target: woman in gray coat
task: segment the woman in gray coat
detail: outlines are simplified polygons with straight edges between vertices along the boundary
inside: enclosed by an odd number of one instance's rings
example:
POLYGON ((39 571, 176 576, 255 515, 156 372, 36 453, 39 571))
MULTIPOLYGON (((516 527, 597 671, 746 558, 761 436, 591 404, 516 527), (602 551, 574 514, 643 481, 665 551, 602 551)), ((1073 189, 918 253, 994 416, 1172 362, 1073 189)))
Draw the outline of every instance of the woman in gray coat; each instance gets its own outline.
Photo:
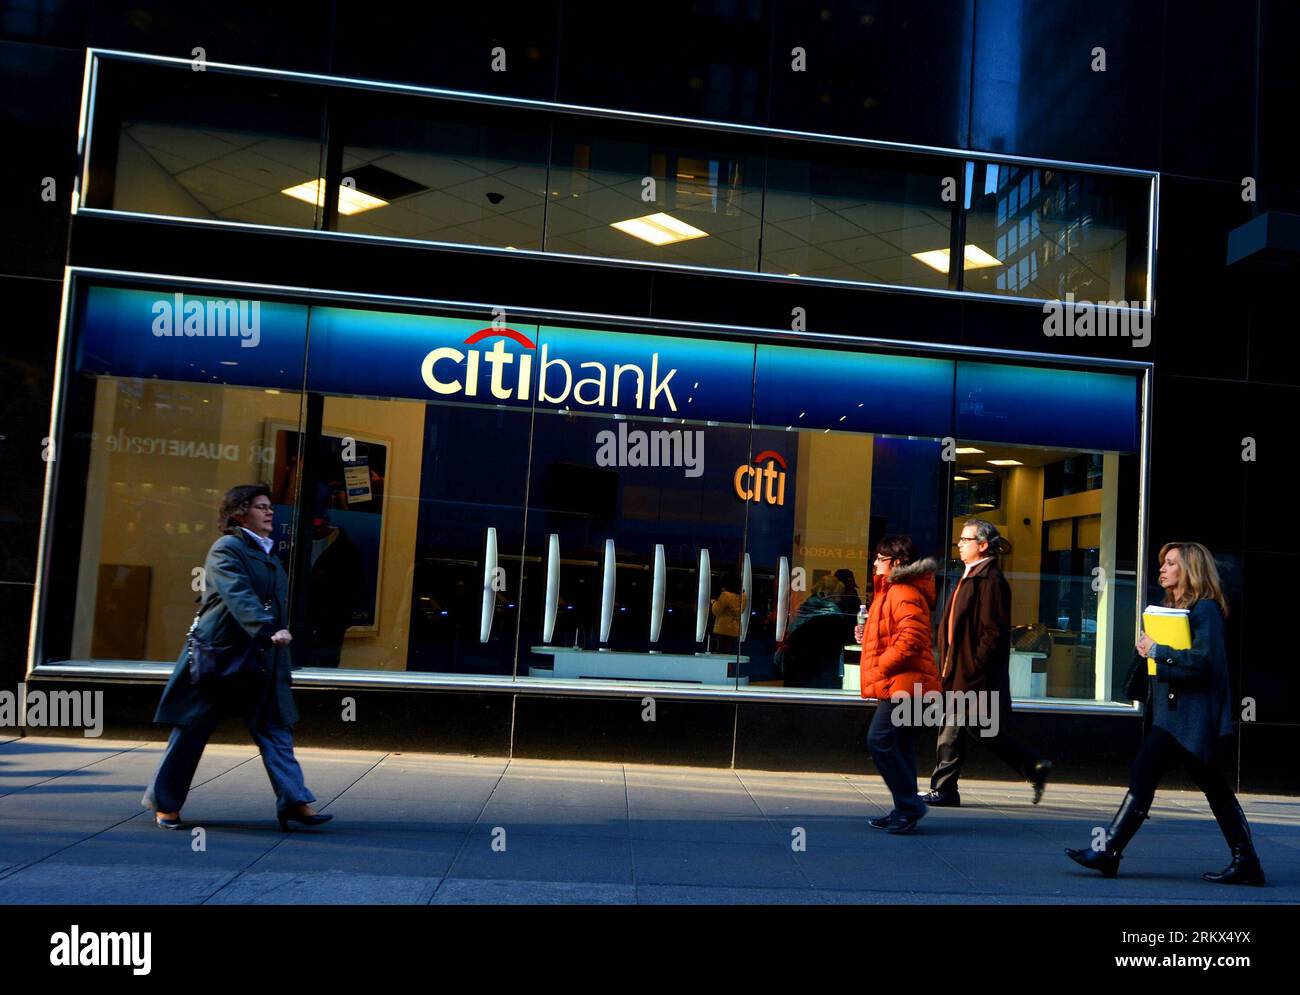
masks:
POLYGON ((291 725, 299 719, 291 692, 290 632, 283 626, 287 618, 287 574, 277 558, 271 554, 274 509, 266 485, 250 484, 233 487, 224 497, 220 513, 221 536, 209 550, 204 567, 206 585, 193 633, 198 640, 216 647, 254 646, 258 672, 194 683, 188 645, 182 651, 153 720, 175 726, 161 761, 141 804, 155 811, 155 823, 166 830, 182 828, 180 813, 206 743, 220 718, 242 716, 257 745, 277 799, 277 816, 282 830, 288 831, 289 820, 315 826, 333 817, 316 813, 310 805, 316 799, 305 786, 302 771, 294 755, 291 725))
POLYGON ((1152 726, 1133 764, 1130 787, 1100 846, 1065 851, 1073 860, 1108 877, 1116 877, 1122 852, 1145 819, 1161 776, 1171 765, 1183 766, 1206 796, 1231 852, 1231 863, 1223 872, 1203 874, 1204 879, 1214 883, 1263 885, 1265 881, 1246 817, 1225 778, 1211 762, 1217 743, 1232 732, 1230 683, 1224 636, 1224 620, 1227 608, 1215 562, 1208 549, 1199 543, 1168 543, 1161 549, 1159 583, 1166 590, 1165 606, 1189 609, 1191 648, 1180 650, 1154 643, 1143 630, 1137 645, 1138 654, 1156 662, 1156 676, 1149 682, 1152 726))

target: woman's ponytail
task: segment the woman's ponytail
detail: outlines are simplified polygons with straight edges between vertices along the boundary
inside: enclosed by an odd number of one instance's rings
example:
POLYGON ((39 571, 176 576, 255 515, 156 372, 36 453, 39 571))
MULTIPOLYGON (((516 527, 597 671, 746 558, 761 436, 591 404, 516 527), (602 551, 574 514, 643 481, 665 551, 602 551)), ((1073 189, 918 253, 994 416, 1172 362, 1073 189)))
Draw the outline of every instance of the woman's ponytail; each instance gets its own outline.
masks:
POLYGON ((964 527, 975 528, 975 538, 979 541, 988 543, 988 553, 997 556, 1002 556, 1010 554, 1013 548, 1011 542, 1000 534, 996 526, 986 520, 978 519, 970 519, 964 523, 964 527))

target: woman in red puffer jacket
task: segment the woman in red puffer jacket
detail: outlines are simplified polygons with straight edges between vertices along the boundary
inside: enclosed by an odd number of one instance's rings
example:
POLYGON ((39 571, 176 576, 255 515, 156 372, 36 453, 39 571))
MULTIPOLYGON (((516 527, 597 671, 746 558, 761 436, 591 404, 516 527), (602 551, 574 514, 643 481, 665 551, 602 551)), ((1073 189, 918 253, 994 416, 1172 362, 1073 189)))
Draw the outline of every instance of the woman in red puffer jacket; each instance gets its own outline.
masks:
POLYGON ((894 810, 882 818, 869 820, 869 825, 895 834, 912 832, 928 808, 917 795, 916 730, 911 723, 913 713, 906 699, 915 694, 940 690, 931 641, 931 613, 937 598, 934 580, 937 564, 932 558, 917 561, 915 546, 908 536, 891 536, 879 542, 875 562, 874 595, 863 631, 861 654, 861 695, 878 700, 866 741, 877 769, 893 794, 894 810), (889 699, 899 694, 901 705, 897 710, 889 699))

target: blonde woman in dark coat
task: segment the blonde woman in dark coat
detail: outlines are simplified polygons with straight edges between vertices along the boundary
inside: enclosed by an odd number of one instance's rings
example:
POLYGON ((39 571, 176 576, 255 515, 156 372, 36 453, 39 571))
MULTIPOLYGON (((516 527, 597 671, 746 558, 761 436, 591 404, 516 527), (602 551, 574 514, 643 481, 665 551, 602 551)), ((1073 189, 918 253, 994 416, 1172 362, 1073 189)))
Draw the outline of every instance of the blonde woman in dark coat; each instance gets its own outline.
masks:
POLYGON ((267 486, 251 484, 234 487, 225 495, 220 514, 221 536, 210 549, 205 562, 206 587, 192 634, 212 647, 237 647, 252 643, 255 673, 195 683, 188 645, 183 648, 153 720, 174 726, 160 765, 141 803, 155 812, 155 824, 166 829, 182 829, 181 811, 206 743, 221 717, 242 716, 257 745, 277 799, 277 818, 283 831, 291 820, 311 826, 329 821, 333 815, 316 813, 293 748, 291 727, 298 717, 291 690, 290 633, 287 628, 287 574, 277 558, 272 555, 273 506, 267 486))
POLYGON ((1211 762, 1217 746, 1232 731, 1231 694, 1224 631, 1227 606, 1212 553, 1200 543, 1168 543, 1160 551, 1159 583, 1166 593, 1165 606, 1189 609, 1191 648, 1180 650, 1154 643, 1143 630, 1136 647, 1139 655, 1155 661, 1156 672, 1149 685, 1152 725, 1133 763, 1130 786, 1099 846, 1065 850, 1074 861, 1113 879, 1117 874, 1121 855, 1147 816, 1161 777, 1170 766, 1182 766, 1204 793, 1232 855, 1230 865, 1222 871, 1202 874, 1203 879, 1212 883, 1262 885, 1266 880, 1252 841, 1249 823, 1225 777, 1211 762))

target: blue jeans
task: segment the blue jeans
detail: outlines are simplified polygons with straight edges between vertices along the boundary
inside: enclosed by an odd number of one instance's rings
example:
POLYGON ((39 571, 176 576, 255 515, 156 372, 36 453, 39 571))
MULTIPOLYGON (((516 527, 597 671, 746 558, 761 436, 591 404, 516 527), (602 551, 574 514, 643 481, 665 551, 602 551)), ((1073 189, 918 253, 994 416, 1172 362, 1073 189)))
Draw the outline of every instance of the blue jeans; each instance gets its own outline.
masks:
POLYGON ((877 770, 893 795, 895 811, 908 817, 919 817, 927 811, 927 806, 917 795, 916 730, 909 725, 896 726, 891 722, 892 703, 885 699, 877 704, 867 735, 867 744, 877 770))
MULTIPOLYGON (((196 769, 217 720, 210 718, 184 726, 175 726, 158 768, 142 799, 142 806, 155 811, 177 812, 182 809, 191 786, 196 769)), ((249 730, 260 752, 266 772, 276 795, 277 815, 299 804, 315 802, 315 798, 305 785, 302 770, 294 754, 291 727, 273 722, 257 726, 248 723, 249 730)))

